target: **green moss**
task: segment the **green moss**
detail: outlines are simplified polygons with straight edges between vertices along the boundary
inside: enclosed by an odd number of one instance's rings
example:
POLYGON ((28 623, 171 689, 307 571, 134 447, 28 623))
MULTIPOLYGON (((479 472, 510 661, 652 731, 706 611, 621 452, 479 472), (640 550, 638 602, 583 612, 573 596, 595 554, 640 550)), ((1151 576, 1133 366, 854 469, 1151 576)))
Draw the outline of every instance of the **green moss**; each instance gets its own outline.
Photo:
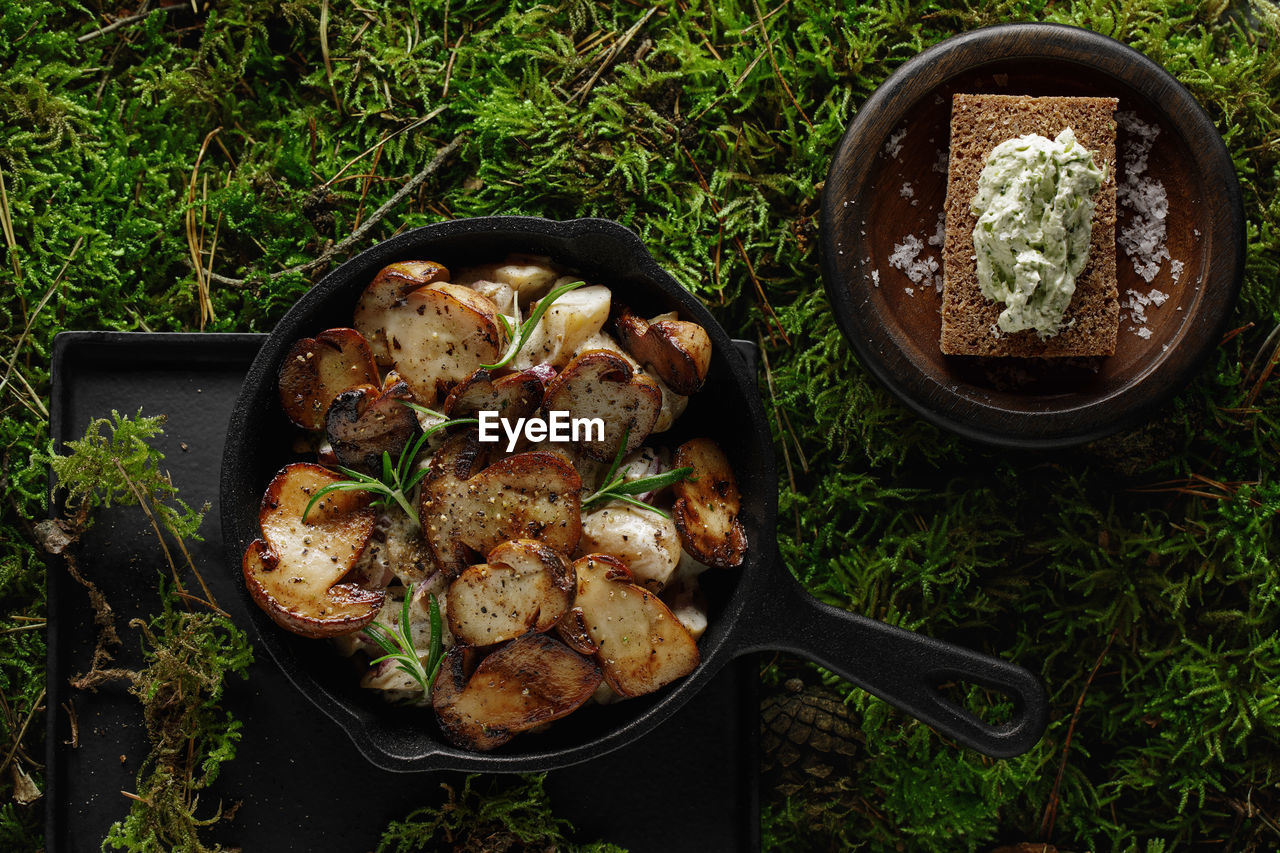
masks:
MULTIPOLYGON (((54 332, 67 328, 197 330, 199 306, 185 224, 190 209, 214 273, 248 281, 210 284, 214 331, 268 330, 311 281, 302 275, 267 278, 343 239, 456 133, 467 132, 460 153, 372 231, 371 241, 452 215, 610 216, 638 230, 663 265, 705 299, 731 333, 765 342, 775 391, 762 388, 782 457, 780 547, 790 567, 824 600, 1015 659, 1041 672, 1054 699, 1049 735, 1027 757, 987 762, 855 691, 848 700, 866 738, 867 771, 848 775, 848 803, 812 802, 765 793, 766 839, 777 848, 959 850, 1038 838, 1078 698, 1084 693, 1057 795, 1052 841, 1065 849, 1172 850, 1219 841, 1218 849, 1272 850, 1280 805, 1277 532, 1280 392, 1274 378, 1258 384, 1280 317, 1280 21, 1268 3, 1189 3, 1166 0, 1043 2, 722 3, 644 6, 573 2, 469 3, 440 4, 330 4, 321 54, 321 17, 314 5, 231 1, 199 15, 176 9, 78 44, 101 23, 78 5, 34 2, 0 7, 0 165, 18 244, 0 256, 0 327, 17 374, 3 388, 0 442, 11 449, 0 555, 0 593, 7 616, 42 614, 43 570, 23 523, 43 513, 44 466, 25 462, 47 449, 48 364, 54 332), (1146 426, 1071 454, 996 455, 927 426, 869 378, 836 330, 821 289, 816 243, 819 203, 830 152, 860 103, 903 61, 953 32, 1006 20, 1049 20, 1086 26, 1139 48, 1186 84, 1224 135, 1241 180, 1248 234, 1245 283, 1232 325, 1246 329, 1219 348, 1202 375, 1146 426), (194 207, 187 195, 201 144, 215 129, 197 174, 194 207), (628 32, 632 39, 607 63, 605 54, 628 32)), ((13 708, 30 707, 40 692, 44 644, 39 630, 0 634, 0 688, 13 708)), ((0 839, 38 848, 31 809, 0 809, 0 839)))

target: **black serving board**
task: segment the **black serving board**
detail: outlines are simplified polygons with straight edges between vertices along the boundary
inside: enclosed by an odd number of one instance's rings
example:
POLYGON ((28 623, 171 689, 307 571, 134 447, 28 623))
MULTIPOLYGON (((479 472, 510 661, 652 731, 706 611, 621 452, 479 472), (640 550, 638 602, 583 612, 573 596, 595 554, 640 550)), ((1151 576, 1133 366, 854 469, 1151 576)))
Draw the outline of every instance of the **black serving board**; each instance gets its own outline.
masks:
MULTIPOLYGON (((372 851, 387 823, 420 806, 443 803, 442 782, 459 788, 464 776, 450 772, 399 774, 376 769, 359 754, 345 733, 292 687, 266 653, 259 653, 247 680, 230 679, 223 704, 244 725, 238 752, 200 802, 201 815, 240 802, 234 817, 209 833, 209 839, 247 850, 372 851)), ((573 821, 581 840, 604 839, 636 851, 758 850, 759 846, 757 672, 754 657, 735 661, 668 722, 633 744, 588 762, 549 773, 546 782, 555 814, 573 821)), ((243 376, 266 335, 66 332, 54 339, 52 433, 55 444, 82 436, 90 419, 120 413, 166 414, 165 435, 156 443, 182 499, 197 507, 208 502, 200 543, 193 543, 192 556, 220 604, 240 626, 251 625, 236 587, 240 567, 226 565, 218 520, 218 477, 227 422, 243 376)), ((49 602, 46 848, 51 853, 98 851, 109 826, 127 813, 139 766, 148 751, 139 705, 121 683, 90 692, 70 688, 68 679, 88 667, 96 635, 86 594, 60 565, 49 570, 49 602), (72 746, 72 709, 77 722, 78 744, 72 746)), ((123 642, 116 661, 131 668, 141 662, 137 631, 126 626, 131 618, 148 616, 158 610, 157 578, 169 570, 145 516, 135 507, 103 509, 79 548, 82 571, 100 586, 115 610, 123 642)))

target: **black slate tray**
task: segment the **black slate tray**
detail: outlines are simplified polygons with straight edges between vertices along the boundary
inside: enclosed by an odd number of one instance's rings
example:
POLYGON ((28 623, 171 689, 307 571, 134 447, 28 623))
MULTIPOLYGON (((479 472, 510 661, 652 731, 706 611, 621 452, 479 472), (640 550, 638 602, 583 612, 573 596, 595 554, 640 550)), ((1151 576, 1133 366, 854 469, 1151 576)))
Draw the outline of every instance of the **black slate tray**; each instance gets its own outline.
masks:
MULTIPOLYGON (((546 783, 555 813, 574 822, 581 840, 604 839, 636 851, 759 850, 758 701, 755 658, 747 657, 729 665, 675 717, 639 741, 593 761, 550 773, 546 783)), ((243 801, 232 820, 219 825, 209 838, 248 850, 372 851, 385 824, 418 807, 443 802, 442 782, 460 787, 464 777, 455 773, 396 774, 376 769, 361 757, 343 731, 294 690, 268 656, 260 652, 247 681, 232 678, 223 703, 245 725, 236 760, 225 765, 213 789, 202 796, 200 814, 243 801)), ((182 498, 194 506, 210 503, 193 557, 221 606, 241 625, 250 625, 235 587, 238 568, 225 565, 218 521, 218 476, 226 426, 242 377, 266 335, 164 334, 66 332, 54 339, 52 433, 55 444, 82 436, 90 419, 120 413, 167 414, 164 437, 157 444, 182 498)), ((139 765, 148 750, 139 705, 120 683, 91 693, 70 688, 68 679, 87 668, 96 635, 86 595, 61 566, 50 566, 49 599, 46 851, 97 851, 110 825, 127 813, 139 765), (78 745, 72 746, 71 710, 77 719, 78 745)), ((80 547, 82 570, 101 587, 115 609, 123 641, 116 660, 127 667, 140 664, 139 640, 127 621, 156 612, 158 573, 169 571, 144 515, 135 508, 103 509, 80 547)))

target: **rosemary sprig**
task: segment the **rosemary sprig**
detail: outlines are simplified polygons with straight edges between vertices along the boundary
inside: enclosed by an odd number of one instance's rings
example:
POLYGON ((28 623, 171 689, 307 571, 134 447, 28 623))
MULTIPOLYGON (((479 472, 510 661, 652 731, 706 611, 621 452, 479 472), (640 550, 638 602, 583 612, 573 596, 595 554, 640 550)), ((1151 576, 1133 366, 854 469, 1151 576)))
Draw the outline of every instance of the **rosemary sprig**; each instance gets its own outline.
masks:
POLYGON ((627 481, 625 476, 615 476, 626 448, 629 431, 629 426, 624 432, 619 448, 603 481, 605 485, 583 500, 581 505, 583 510, 589 509, 596 504, 612 500, 618 500, 656 513, 665 518, 670 518, 669 514, 662 510, 631 496, 659 489, 684 480, 692 479, 693 466, 689 466, 678 468, 659 474, 627 481))
POLYGON ((413 587, 412 583, 407 589, 403 601, 400 621, 395 632, 378 623, 373 623, 363 628, 363 632, 382 648, 385 654, 373 660, 372 665, 393 659, 398 664, 397 668, 414 678, 422 687, 426 697, 430 697, 431 687, 443 659, 442 631, 442 621, 438 603, 434 594, 428 594, 428 607, 430 622, 430 639, 425 667, 413 644, 409 618, 413 587))
POLYGON ((512 361, 527 342, 534 329, 543 316, 555 301, 565 294, 584 285, 585 281, 579 280, 554 289, 549 294, 538 301, 532 314, 524 322, 519 322, 519 303, 517 298, 515 302, 516 319, 519 324, 517 329, 504 315, 499 314, 498 318, 511 341, 508 349, 502 359, 493 364, 481 365, 485 370, 494 370, 505 366, 512 361))
MULTIPOLYGON (((429 436, 442 429, 461 424, 478 423, 473 417, 443 421, 424 430, 415 442, 406 443, 397 462, 393 467, 388 451, 384 451, 382 457, 382 470, 379 478, 341 466, 336 466, 348 479, 322 488, 313 495, 303 513, 304 522, 315 504, 329 493, 341 491, 366 491, 379 495, 374 504, 382 506, 399 505, 415 524, 420 524, 417 512, 408 498, 427 472, 427 468, 414 472, 411 468, 429 436)), ((407 401, 402 402, 416 411, 440 417, 445 417, 440 413, 407 401)))

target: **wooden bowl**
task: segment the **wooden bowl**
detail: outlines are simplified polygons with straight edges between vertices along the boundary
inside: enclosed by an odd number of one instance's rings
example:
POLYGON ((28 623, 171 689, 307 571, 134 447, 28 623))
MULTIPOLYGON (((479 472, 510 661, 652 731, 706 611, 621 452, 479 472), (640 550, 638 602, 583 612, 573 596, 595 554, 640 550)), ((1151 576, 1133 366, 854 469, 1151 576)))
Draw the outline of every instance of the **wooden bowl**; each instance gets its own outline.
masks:
MULTIPOLYGON (((904 64, 866 102, 838 145, 826 182, 822 206, 822 239, 825 285, 839 324, 865 366, 896 395, 930 421, 972 439, 1001 446, 1048 448, 1083 443, 1139 422, 1183 387, 1218 343, 1239 290, 1244 261, 1244 221, 1239 188, 1230 157, 1213 123, 1185 89, 1153 61, 1119 42, 1085 30, 1052 24, 1013 24, 982 29, 947 39, 904 64), (1158 128, 1142 177, 1162 184, 1168 199, 1166 244, 1169 256, 1151 282, 1144 280, 1123 248, 1116 246, 1121 318, 1115 355, 1096 359, 1005 359, 944 356, 939 349, 941 296, 931 278, 915 283, 889 260, 910 234, 924 244, 918 258, 934 257, 940 282, 943 248, 927 242, 937 232, 946 192, 945 155, 948 149, 951 96, 956 93, 1118 97, 1118 113, 1132 113, 1145 126, 1158 128), (1127 303, 1155 289, 1168 297, 1162 304, 1145 306, 1145 322, 1135 320, 1127 303), (1171 260, 1183 264, 1175 282, 1171 260)), ((1118 187, 1128 180, 1125 157, 1137 141, 1130 122, 1120 122, 1117 133, 1118 187)), ((1134 214, 1121 203, 1117 235, 1134 214)))

